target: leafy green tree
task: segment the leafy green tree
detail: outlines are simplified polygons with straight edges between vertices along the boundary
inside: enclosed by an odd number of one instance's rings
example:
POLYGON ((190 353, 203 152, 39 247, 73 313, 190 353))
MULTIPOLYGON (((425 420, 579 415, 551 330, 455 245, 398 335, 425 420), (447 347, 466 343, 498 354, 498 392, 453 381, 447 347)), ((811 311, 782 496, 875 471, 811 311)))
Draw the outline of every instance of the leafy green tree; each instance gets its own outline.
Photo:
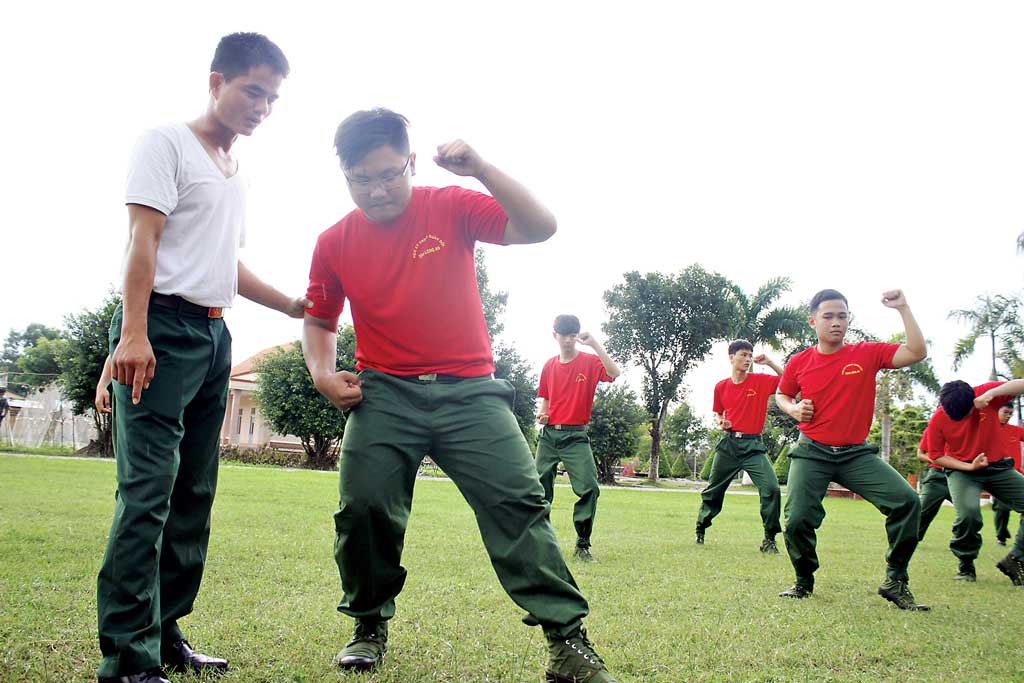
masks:
POLYGON ((768 409, 764 428, 762 436, 769 459, 774 463, 784 449, 796 443, 799 436, 798 422, 779 408, 774 395, 768 398, 768 409))
POLYGON ((77 415, 92 414, 98 436, 97 440, 87 446, 86 451, 110 457, 113 456, 110 415, 96 411, 94 405, 95 389, 99 381, 108 352, 108 331, 114 311, 120 300, 120 296, 112 290, 97 308, 85 310, 77 314, 68 315, 65 319, 66 330, 65 335, 66 343, 60 359, 61 373, 60 380, 64 397, 71 401, 73 413, 77 415))
MULTIPOLYGON (((940 384, 935 374, 931 359, 927 359, 900 369, 881 371, 876 378, 876 395, 874 416, 879 427, 877 434, 881 457, 891 465, 893 417, 898 405, 913 399, 915 387, 922 388, 931 394, 937 395, 940 388, 940 384)), ((899 333, 890 338, 890 343, 902 343, 905 339, 904 333, 899 333)))
POLYGON ((774 472, 780 484, 786 484, 788 480, 788 475, 790 463, 789 453, 791 452, 792 444, 786 444, 776 459, 773 468, 774 472))
POLYGON ((722 292, 731 291, 733 284, 721 274, 706 271, 695 263, 674 276, 655 272, 642 275, 636 271, 624 273, 624 282, 603 293, 609 317, 603 328, 608 340, 607 347, 612 356, 634 364, 644 372, 642 391, 644 407, 647 412, 652 440, 649 479, 658 480, 662 430, 670 404, 677 400, 680 386, 687 371, 707 356, 714 341, 724 339, 728 332, 728 321, 731 305, 722 292))
POLYGON ((734 339, 745 339, 754 345, 765 344, 777 351, 783 350, 787 343, 801 343, 806 341, 807 315, 801 308, 775 305, 779 298, 791 288, 791 279, 787 277, 775 277, 762 284, 754 295, 749 296, 737 285, 733 285, 730 291, 733 307, 728 323, 727 337, 734 339))
POLYGON ((39 323, 30 323, 23 331, 11 330, 6 338, 0 358, 0 373, 9 373, 8 388, 12 391, 23 394, 56 380, 59 373, 59 368, 52 354, 60 347, 47 348, 28 359, 19 363, 22 356, 44 340, 52 341, 61 339, 61 331, 39 323), (43 374, 29 375, 24 373, 38 372, 43 374))
POLYGON ((708 449, 708 427, 701 418, 694 413, 688 402, 684 399, 669 416, 666 421, 662 436, 664 449, 679 456, 686 466, 683 472, 680 467, 670 467, 673 476, 683 476, 699 469, 707 457, 708 449))
MULTIPOLYGON (((286 348, 271 352, 257 361, 254 369, 258 376, 256 395, 262 413, 277 433, 294 435, 299 438, 306 455, 306 468, 328 471, 337 467, 338 451, 344 431, 346 417, 316 390, 305 363, 300 342, 296 342, 286 348)), ((355 336, 352 326, 346 326, 339 331, 336 368, 351 368, 355 366, 355 336)))
POLYGON ((622 458, 631 457, 635 454, 640 440, 640 429, 646 418, 645 414, 634 391, 625 385, 605 385, 598 388, 595 397, 588 433, 598 470, 598 475, 600 483, 615 484, 614 468, 622 458))
MULTIPOLYGON (((921 436, 927 426, 930 412, 927 407, 920 405, 910 405, 893 409, 891 415, 890 455, 889 460, 890 465, 904 476, 918 472, 920 464, 916 457, 917 449, 921 436)), ((881 440, 881 423, 877 420, 872 426, 869 438, 881 440)))
POLYGON ((1013 328, 1018 320, 1021 303, 1019 298, 1000 295, 992 296, 986 294, 976 297, 974 307, 969 309, 959 309, 951 311, 948 317, 967 324, 971 328, 967 334, 956 342, 954 349, 953 370, 959 369, 965 359, 974 353, 977 342, 981 339, 987 339, 990 351, 991 365, 990 380, 996 380, 1000 376, 995 365, 1000 354, 996 342, 1012 339, 1013 328))
POLYGON ((18 358, 16 363, 18 370, 22 373, 20 377, 22 383, 30 390, 39 390, 57 381, 61 372, 60 359, 64 353, 66 342, 61 338, 49 339, 41 336, 34 344, 27 347, 18 358))

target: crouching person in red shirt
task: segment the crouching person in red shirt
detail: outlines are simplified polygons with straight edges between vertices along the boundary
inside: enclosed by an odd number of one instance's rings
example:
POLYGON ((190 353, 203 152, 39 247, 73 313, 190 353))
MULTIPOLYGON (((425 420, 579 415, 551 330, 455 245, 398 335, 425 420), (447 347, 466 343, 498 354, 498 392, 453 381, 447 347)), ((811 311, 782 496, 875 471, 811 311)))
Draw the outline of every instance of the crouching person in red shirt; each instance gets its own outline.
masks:
POLYGON ((881 369, 906 367, 926 357, 926 342, 900 289, 883 293, 882 304, 900 312, 905 328, 906 344, 866 342, 847 344, 845 338, 850 318, 847 301, 839 291, 827 289, 817 293, 811 300, 809 322, 817 334, 818 344, 797 354, 787 363, 778 389, 777 404, 800 423, 801 437, 790 456, 784 538, 796 576, 795 585, 779 597, 804 598, 813 594, 814 574, 819 565, 816 550, 816 532, 826 515, 822 502, 832 480, 863 497, 886 515, 888 541, 886 578, 877 593, 902 609, 927 610, 926 606, 917 604, 908 587, 908 564, 918 543, 920 500, 904 478, 878 456, 878 448, 866 442, 874 411, 876 376, 881 369))
POLYGON ((389 622, 406 578, 401 558, 417 469, 426 453, 448 474, 473 509, 491 563, 504 589, 528 614, 524 622, 541 625, 549 643, 548 681, 607 683, 614 681, 588 640, 582 621, 589 609, 560 553, 531 453, 512 412, 513 386, 493 377, 494 366, 474 269, 475 243, 524 244, 544 241, 556 231, 555 217, 520 184, 487 162, 464 141, 439 145, 434 162, 455 175, 477 178, 492 196, 456 187, 412 187, 417 157, 410 149, 405 117, 380 108, 351 114, 338 128, 335 144, 350 193, 357 208, 319 237, 312 259, 308 292, 314 304, 304 321, 303 347, 309 371, 318 390, 338 408, 349 412, 341 451, 339 508, 335 516, 335 553, 343 594, 337 610, 355 618, 355 635, 335 659, 341 668, 367 670, 379 666, 385 654, 389 622), (357 373, 335 369, 337 320, 346 299, 350 302, 357 343, 355 352, 357 373))

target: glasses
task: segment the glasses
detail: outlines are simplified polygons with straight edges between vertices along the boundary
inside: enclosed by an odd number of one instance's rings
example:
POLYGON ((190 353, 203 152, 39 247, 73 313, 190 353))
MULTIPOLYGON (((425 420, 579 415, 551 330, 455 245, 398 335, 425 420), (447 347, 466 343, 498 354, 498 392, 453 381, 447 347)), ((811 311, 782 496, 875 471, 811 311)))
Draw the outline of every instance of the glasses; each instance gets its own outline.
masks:
POLYGON ((388 173, 372 178, 354 178, 344 174, 348 183, 351 188, 364 192, 369 190, 379 185, 386 189, 391 189, 398 185, 407 174, 411 165, 411 154, 407 159, 401 171, 388 173))

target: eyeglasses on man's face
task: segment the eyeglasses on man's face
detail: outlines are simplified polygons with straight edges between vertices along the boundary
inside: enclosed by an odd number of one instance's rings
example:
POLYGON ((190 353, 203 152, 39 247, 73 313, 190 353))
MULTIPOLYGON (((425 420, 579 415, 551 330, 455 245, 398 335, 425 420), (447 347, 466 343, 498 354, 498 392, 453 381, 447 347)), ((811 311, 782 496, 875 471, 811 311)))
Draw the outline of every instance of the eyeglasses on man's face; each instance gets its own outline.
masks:
POLYGON ((400 171, 396 172, 387 172, 375 177, 354 177, 344 174, 350 187, 361 192, 370 190, 378 185, 386 189, 391 189, 397 186, 408 173, 411 166, 411 155, 409 155, 404 165, 400 171))

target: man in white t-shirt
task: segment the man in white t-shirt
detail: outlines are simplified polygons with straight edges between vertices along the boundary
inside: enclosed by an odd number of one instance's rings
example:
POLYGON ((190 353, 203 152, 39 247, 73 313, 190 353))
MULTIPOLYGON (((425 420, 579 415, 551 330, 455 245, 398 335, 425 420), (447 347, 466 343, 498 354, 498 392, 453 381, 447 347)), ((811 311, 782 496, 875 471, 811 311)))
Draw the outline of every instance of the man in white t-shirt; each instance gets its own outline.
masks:
POLYGON ((288 297, 260 280, 237 258, 245 236, 245 185, 230 149, 239 135, 250 135, 270 112, 290 67, 282 51, 263 35, 237 32, 220 40, 209 75, 209 103, 205 114, 192 121, 146 131, 135 147, 128 176, 126 197, 131 231, 123 265, 123 303, 115 311, 110 329, 115 449, 118 483, 114 519, 97 585, 99 640, 103 657, 97 673, 101 682, 166 683, 163 666, 202 672, 226 671, 228 661, 193 652, 176 621, 191 612, 205 564, 218 466, 219 437, 225 410, 232 340, 221 315, 237 294, 300 319, 309 300, 288 297))

